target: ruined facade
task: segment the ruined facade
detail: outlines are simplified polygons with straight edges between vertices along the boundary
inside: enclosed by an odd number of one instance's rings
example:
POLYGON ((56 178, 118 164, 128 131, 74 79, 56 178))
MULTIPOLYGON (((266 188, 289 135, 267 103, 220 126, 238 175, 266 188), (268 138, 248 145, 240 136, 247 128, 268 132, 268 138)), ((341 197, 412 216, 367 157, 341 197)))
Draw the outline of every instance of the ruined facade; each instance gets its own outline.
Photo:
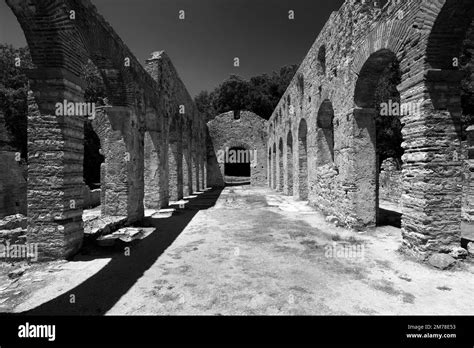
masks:
MULTIPOLYGON (((462 170, 460 129, 462 113, 460 87, 463 76, 458 63, 465 40, 472 42, 472 34, 473 2, 468 0, 426 0, 388 1, 381 9, 375 1, 347 0, 340 9, 332 14, 311 48, 269 121, 267 153, 270 164, 270 186, 287 194, 306 200, 325 213, 335 216, 347 226, 359 229, 375 226, 377 220, 378 190, 374 96, 380 77, 392 61, 399 64, 402 81, 397 87, 403 105, 418 105, 420 112, 408 112, 401 117, 404 150, 402 176, 402 219, 403 251, 423 260, 435 253, 448 253, 459 247, 461 238, 462 170)), ((469 181, 472 188, 472 176, 469 181)))
POLYGON ((60 258, 74 254, 82 245, 84 196, 83 192, 84 116, 73 113, 58 115, 55 105, 62 102, 80 103, 84 101, 85 82, 81 76, 82 69, 89 60, 97 67, 106 87, 108 103, 99 108, 91 123, 100 140, 105 160, 101 169, 101 192, 102 214, 106 216, 126 217, 129 224, 143 218, 145 208, 161 208, 189 193, 203 189, 205 185, 205 125, 192 100, 168 57, 162 52, 156 52, 147 60, 145 69, 90 2, 74 0, 6 1, 17 17, 26 37, 35 69, 28 72, 31 90, 28 100, 28 222, 27 243, 37 243, 41 259, 60 258))
POLYGON ((227 163, 235 162, 248 163, 250 167, 250 184, 254 186, 265 186, 267 183, 267 167, 266 150, 267 136, 266 127, 267 121, 255 114, 248 111, 231 111, 217 116, 207 124, 209 135, 208 143, 209 141, 207 161, 208 182, 209 186, 219 187, 225 185, 225 167, 227 163))

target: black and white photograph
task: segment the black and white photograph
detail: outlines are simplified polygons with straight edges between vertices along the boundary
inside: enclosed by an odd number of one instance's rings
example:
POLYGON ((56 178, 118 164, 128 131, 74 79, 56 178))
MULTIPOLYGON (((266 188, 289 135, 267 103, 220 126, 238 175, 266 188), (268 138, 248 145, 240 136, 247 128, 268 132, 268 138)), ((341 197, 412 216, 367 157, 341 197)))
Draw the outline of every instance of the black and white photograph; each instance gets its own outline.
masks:
POLYGON ((473 346, 474 283, 474 0, 0 0, 0 346, 86 342, 119 342, 130 332, 143 339, 153 334, 167 336, 175 328, 174 342, 194 340, 185 327, 215 327, 216 336, 242 324, 269 342, 300 321, 319 330, 317 336, 305 331, 307 342, 351 343, 350 336, 357 332, 357 343, 438 344, 473 346), (277 321, 272 331, 258 330, 256 323, 277 321), (140 319, 153 326, 142 337, 140 319), (88 336, 89 329, 101 333, 100 341, 88 336), (338 334, 328 332, 335 321, 338 334), (65 334, 76 330, 77 340, 65 334))

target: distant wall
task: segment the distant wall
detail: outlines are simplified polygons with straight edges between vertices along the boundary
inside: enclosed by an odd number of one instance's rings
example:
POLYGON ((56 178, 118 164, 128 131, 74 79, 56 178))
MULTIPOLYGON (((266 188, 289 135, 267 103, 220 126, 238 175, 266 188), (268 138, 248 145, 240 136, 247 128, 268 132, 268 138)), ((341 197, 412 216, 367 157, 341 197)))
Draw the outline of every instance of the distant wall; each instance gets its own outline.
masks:
POLYGON ((256 152, 256 160, 251 162, 251 185, 256 186, 265 186, 267 183, 267 178, 266 169, 267 165, 266 154, 266 144, 267 140, 266 127, 266 120, 251 112, 247 111, 241 111, 237 119, 233 116, 235 112, 231 111, 220 115, 208 122, 207 171, 208 177, 207 182, 209 186, 224 186, 224 168, 225 164, 219 156, 219 152, 226 151, 226 148, 241 147, 251 151, 253 157, 256 152))

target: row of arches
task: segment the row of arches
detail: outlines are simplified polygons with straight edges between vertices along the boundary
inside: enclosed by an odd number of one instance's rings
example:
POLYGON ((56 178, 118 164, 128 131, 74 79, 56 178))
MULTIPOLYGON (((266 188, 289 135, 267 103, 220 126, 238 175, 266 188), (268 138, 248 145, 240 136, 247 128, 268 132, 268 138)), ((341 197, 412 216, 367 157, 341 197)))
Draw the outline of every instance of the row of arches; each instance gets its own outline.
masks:
MULTIPOLYGON (((445 253, 459 248, 462 237, 461 224, 461 204, 463 195, 473 195, 473 192, 461 192, 462 162, 460 153, 468 153, 462 144, 465 131, 471 124, 463 124, 462 118, 469 118, 468 100, 472 97, 471 81, 472 43, 474 5, 468 1, 444 0, 433 6, 415 1, 391 4, 382 10, 387 12, 381 20, 376 19, 372 27, 356 28, 358 24, 351 22, 346 25, 351 28, 347 42, 355 42, 353 51, 339 50, 345 43, 325 42, 326 35, 341 28, 341 23, 333 28, 329 24, 312 49, 316 51, 309 54, 299 69, 311 89, 310 98, 297 108, 297 115, 284 114, 284 122, 276 122, 276 111, 270 120, 269 131, 269 186, 283 192, 292 185, 288 183, 289 172, 295 174, 293 182, 293 195, 304 200, 308 190, 310 203, 322 209, 325 213, 338 216, 349 227, 362 228, 376 225, 379 220, 378 181, 380 162, 390 155, 400 160, 402 171, 402 180, 400 205, 403 242, 402 249, 424 259, 437 252, 445 253), (313 70, 323 65, 330 71, 337 69, 342 73, 324 76, 313 70), (288 138, 297 132, 287 126, 288 121, 298 123, 297 135, 289 147, 288 138), (284 158, 295 149, 289 161, 284 158), (325 56, 332 56, 331 61, 323 61, 325 56)), ((293 80, 277 108, 284 104, 288 96, 297 101, 302 78, 299 74, 293 80)), ((360 3, 346 2, 343 7, 355 7, 344 10, 359 11, 360 3)))
POLYGON ((164 52, 155 52, 143 67, 93 5, 88 1, 50 0, 28 1, 28 7, 21 1, 6 0, 23 29, 35 69, 27 71, 31 91, 28 98, 28 224, 27 243, 37 243, 41 259, 63 258, 73 254, 80 248, 84 237, 84 224, 82 218, 84 207, 83 183, 84 133, 85 116, 79 114, 57 115, 55 105, 63 100, 75 104, 87 102, 95 104, 97 111, 90 124, 100 140, 101 153, 105 157, 100 169, 101 193, 101 215, 106 216, 125 217, 130 224, 143 218, 145 209, 158 209, 205 187, 206 174, 205 161, 205 124, 180 80, 169 58, 164 52), (91 64, 99 75, 104 93, 100 98, 86 100, 87 81, 83 75, 83 68, 91 64), (70 17, 71 10, 76 14, 70 17))
POLYGON ((268 151, 269 175, 268 183, 271 188, 302 200, 307 200, 309 192, 308 169, 308 127, 305 119, 301 119, 299 124, 296 138, 294 138, 291 129, 287 132, 286 138, 280 137, 278 142, 273 142, 268 151), (292 151, 295 147, 296 151, 292 151))

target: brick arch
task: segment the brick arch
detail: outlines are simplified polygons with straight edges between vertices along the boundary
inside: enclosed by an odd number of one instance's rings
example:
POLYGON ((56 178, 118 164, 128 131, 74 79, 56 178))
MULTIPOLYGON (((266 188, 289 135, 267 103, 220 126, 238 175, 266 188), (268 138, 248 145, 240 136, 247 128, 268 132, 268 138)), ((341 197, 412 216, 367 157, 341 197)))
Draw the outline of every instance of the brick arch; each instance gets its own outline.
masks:
POLYGON ((433 23, 428 37, 424 55, 426 63, 429 69, 458 70, 453 64, 453 58, 459 57, 461 48, 467 32, 474 16, 474 6, 470 0, 444 0, 431 3, 425 3, 422 10, 427 10, 429 5, 430 11, 428 24, 433 23))
MULTIPOLYGON (((378 203, 378 170, 376 119, 375 97, 379 82, 387 68, 394 63, 399 63, 396 53, 385 47, 374 52, 369 56, 360 69, 355 85, 354 92, 354 102, 355 108, 352 115, 354 119, 355 132, 357 141, 354 144, 354 176, 357 183, 357 187, 354 191, 354 195, 359 203, 354 208, 354 212, 360 226, 373 226, 377 225, 378 203)), ((324 102, 320 111, 324 114, 333 116, 332 105, 327 104, 324 110, 324 102)), ((318 125, 321 126, 328 126, 328 120, 321 120, 318 125)), ((323 164, 327 163, 328 158, 323 156, 323 164)), ((386 43, 398 41, 386 39, 386 43)), ((404 118, 412 117, 415 115, 409 115, 404 118)))
MULTIPOLYGON (((169 182, 169 197, 170 201, 176 201, 183 198, 183 177, 182 154, 183 150, 182 127, 181 121, 177 113, 175 117, 171 117, 169 124, 168 158, 169 182)), ((196 161, 196 167, 198 170, 198 164, 196 161)), ((194 160, 198 160, 196 156, 194 160)))
MULTIPOLYGON (((359 76, 365 64, 374 53, 385 51, 391 51, 396 57, 401 62, 404 58, 403 48, 413 39, 410 35, 417 31, 414 27, 418 21, 418 18, 406 18, 399 21, 394 14, 391 19, 380 23, 366 35, 362 37, 359 42, 355 44, 356 48, 352 59, 351 70, 358 76, 359 76)), ((404 7, 402 2, 393 12, 400 10, 404 7)))

